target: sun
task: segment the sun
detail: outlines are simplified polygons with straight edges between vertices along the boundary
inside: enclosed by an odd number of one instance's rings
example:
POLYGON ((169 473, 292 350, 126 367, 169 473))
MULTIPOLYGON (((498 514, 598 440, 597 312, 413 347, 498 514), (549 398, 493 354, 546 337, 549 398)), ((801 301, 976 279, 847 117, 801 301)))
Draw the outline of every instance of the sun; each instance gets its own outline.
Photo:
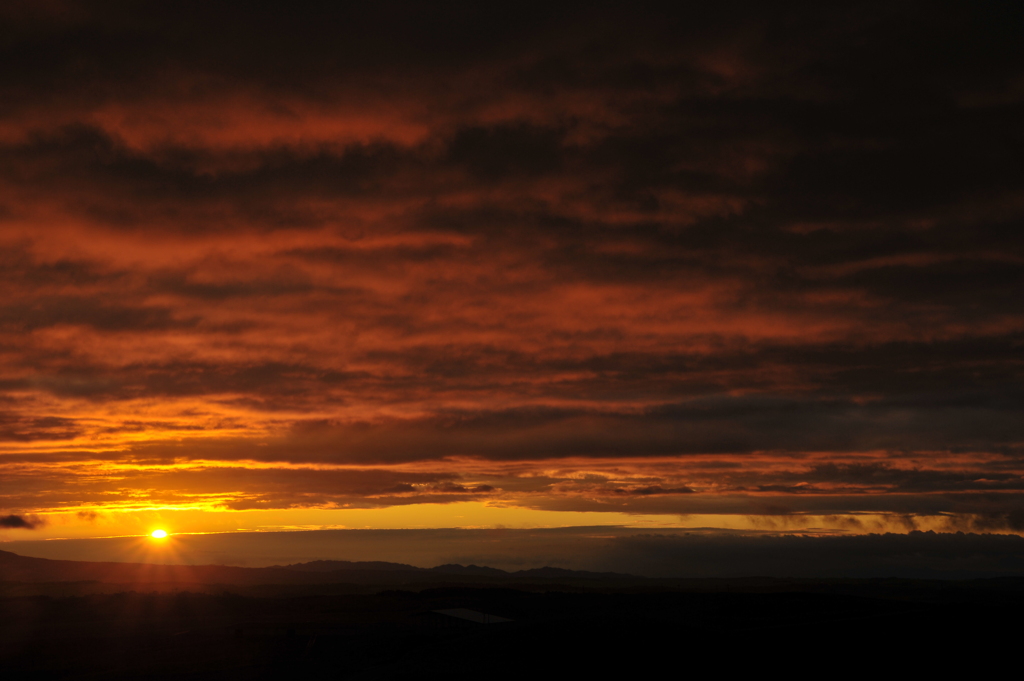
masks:
POLYGON ((168 535, 167 531, 161 529, 157 529, 151 532, 151 537, 157 539, 162 539, 167 537, 168 535))

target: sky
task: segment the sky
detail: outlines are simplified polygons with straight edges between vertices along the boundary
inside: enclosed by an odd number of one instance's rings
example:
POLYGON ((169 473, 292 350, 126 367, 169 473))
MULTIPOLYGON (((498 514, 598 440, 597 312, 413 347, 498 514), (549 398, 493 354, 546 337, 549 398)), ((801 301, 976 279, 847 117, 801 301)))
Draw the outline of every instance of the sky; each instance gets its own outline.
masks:
POLYGON ((671 10, 633 3, 295 3, 272 9, 248 3, 37 1, 0 6, 0 541, 138 535, 162 526, 173 534, 339 528, 697 528, 784 533, 1024 532, 1024 55, 1018 43, 1023 10, 1011 3, 679 3, 671 10))

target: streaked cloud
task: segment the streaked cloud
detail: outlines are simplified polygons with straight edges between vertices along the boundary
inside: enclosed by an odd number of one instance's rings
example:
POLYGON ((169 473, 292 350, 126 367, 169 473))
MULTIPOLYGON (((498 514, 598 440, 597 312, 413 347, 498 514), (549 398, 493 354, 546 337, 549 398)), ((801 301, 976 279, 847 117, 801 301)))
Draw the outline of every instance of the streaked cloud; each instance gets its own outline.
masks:
POLYGON ((905 3, 793 9, 727 4, 657 15, 642 8, 444 5, 293 9, 285 16, 229 5, 85 3, 11 4, 1 24, 0 126, 0 503, 9 515, 168 505, 226 509, 363 508, 475 500, 534 509, 763 516, 770 523, 787 514, 940 516, 970 529, 1020 530, 1024 262, 1019 125, 1024 68, 1011 30, 1017 10, 905 3))

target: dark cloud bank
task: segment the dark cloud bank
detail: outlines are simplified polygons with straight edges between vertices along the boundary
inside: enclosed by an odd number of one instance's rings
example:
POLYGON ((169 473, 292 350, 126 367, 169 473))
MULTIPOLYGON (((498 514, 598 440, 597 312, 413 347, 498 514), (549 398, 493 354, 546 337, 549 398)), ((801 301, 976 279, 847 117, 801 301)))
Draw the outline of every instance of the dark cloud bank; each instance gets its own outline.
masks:
POLYGON ((6 516, 0 517, 0 528, 9 529, 26 529, 30 530, 35 528, 42 524, 41 520, 11 514, 6 516))

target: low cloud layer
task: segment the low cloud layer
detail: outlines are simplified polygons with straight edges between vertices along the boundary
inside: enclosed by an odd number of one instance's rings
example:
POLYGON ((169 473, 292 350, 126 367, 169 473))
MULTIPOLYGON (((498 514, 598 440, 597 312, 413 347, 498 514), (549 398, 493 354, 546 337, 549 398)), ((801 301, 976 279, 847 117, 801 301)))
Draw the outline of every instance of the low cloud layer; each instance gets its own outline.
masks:
POLYGON ((209 508, 367 507, 474 499, 537 508, 642 512, 949 514, 1002 531, 1021 531, 1024 250, 1021 115, 1024 67, 1013 28, 1024 19, 1014 7, 896 2, 805 8, 728 3, 658 12, 644 6, 412 4, 327 9, 299 4, 277 14, 232 4, 95 2, 5 4, 0 20, 0 236, 0 507, 13 514, 137 505, 193 504, 209 508))

